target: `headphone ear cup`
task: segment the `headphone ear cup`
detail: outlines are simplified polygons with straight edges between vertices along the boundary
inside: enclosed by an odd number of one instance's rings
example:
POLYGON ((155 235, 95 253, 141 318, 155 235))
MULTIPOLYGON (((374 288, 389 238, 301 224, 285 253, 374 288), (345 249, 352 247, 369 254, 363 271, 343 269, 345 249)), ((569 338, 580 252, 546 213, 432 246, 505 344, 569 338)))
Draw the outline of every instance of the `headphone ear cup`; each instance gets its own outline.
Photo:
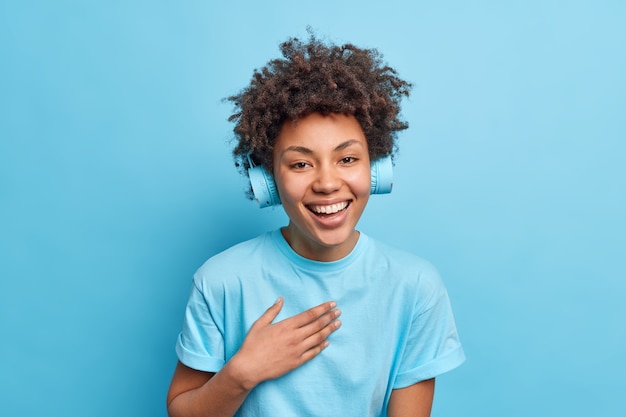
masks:
MULTIPOLYGON (((248 169, 248 173, 252 189, 256 200, 261 208, 282 204, 273 178, 262 166, 255 166, 248 169)), ((392 192, 393 182, 393 166, 391 156, 387 156, 372 162, 370 167, 371 177, 371 181, 370 194, 384 194, 392 192)))
POLYGON ((393 185, 393 165, 391 155, 377 159, 371 163, 371 183, 370 194, 382 194, 391 193, 393 185))
POLYGON ((248 174, 254 195, 255 198, 261 208, 272 206, 280 204, 280 198, 274 181, 272 176, 268 174, 266 170, 261 166, 256 166, 248 169, 248 174))

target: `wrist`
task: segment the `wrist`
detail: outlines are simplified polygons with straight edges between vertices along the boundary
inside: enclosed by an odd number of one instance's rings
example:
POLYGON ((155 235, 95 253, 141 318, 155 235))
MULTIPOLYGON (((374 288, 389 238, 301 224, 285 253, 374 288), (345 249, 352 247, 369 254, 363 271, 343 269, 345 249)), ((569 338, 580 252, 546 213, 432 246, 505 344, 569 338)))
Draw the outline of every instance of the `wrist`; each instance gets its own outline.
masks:
POLYGON ((224 365, 223 371, 235 387, 245 392, 252 390, 260 382, 252 378, 248 368, 241 359, 237 353, 224 365))

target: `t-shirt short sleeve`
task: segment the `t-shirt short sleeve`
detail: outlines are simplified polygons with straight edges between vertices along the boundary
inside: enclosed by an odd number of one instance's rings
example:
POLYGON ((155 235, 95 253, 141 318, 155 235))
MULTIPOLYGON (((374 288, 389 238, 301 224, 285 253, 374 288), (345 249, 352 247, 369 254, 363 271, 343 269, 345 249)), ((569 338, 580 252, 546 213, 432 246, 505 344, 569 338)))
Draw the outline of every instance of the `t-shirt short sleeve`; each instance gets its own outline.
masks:
POLYGON ((406 387, 420 381, 430 379, 455 368, 465 361, 465 355, 457 331, 448 294, 435 268, 428 268, 420 278, 419 292, 429 294, 427 301, 415 309, 400 361, 399 371, 393 385, 394 389, 406 387))
POLYGON ((186 308, 182 330, 179 335, 176 346, 176 352, 180 361, 190 368, 207 372, 217 372, 225 365, 224 340, 219 321, 216 321, 216 314, 212 312, 207 301, 198 286, 197 280, 195 278, 186 308))

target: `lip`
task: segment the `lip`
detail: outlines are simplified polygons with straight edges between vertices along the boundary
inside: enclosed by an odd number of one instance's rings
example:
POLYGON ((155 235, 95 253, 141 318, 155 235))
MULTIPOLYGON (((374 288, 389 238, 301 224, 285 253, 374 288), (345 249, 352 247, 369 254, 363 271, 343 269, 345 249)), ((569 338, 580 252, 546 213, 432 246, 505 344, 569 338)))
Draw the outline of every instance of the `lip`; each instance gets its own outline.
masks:
POLYGON ((304 204, 306 208, 310 211, 317 213, 324 212, 327 210, 338 210, 342 211, 346 208, 352 203, 353 199, 335 199, 331 201, 317 202, 304 204), (318 209, 313 210, 314 207, 318 209), (344 205, 343 209, 340 208, 344 205))
POLYGON ((310 203, 305 205, 305 209, 314 222, 319 225, 326 228, 334 228, 343 224, 349 215, 353 201, 352 199, 346 199, 342 200, 336 200, 323 202, 310 203), (310 210, 309 206, 326 206, 341 203, 347 203, 347 205, 344 209, 332 214, 326 215, 319 215, 310 210))

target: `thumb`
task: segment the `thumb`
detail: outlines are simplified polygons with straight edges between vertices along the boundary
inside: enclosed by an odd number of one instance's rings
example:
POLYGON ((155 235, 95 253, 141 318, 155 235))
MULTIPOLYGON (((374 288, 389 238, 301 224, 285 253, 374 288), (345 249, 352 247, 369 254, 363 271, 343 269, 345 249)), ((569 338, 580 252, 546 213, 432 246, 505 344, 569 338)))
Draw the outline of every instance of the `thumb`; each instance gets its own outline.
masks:
POLYGON ((259 318, 255 323, 255 325, 259 325, 264 326, 270 325, 274 319, 275 319, 282 309, 284 302, 283 297, 278 297, 275 303, 266 310, 259 318))

